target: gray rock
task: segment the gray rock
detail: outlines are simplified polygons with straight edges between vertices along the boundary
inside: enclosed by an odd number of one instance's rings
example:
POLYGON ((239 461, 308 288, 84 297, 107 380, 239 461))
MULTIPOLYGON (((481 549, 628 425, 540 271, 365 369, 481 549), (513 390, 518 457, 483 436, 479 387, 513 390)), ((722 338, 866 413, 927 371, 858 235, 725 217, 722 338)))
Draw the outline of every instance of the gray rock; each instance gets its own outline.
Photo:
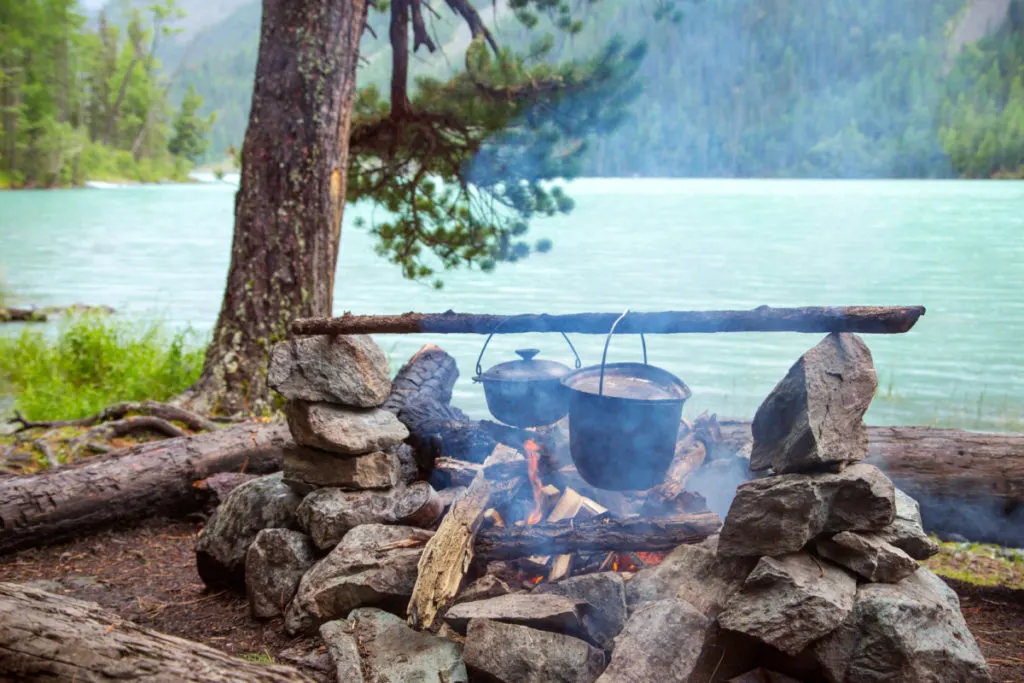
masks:
POLYGON ((487 574, 473 582, 459 592, 453 603, 454 604, 484 600, 509 594, 513 592, 511 588, 506 581, 495 575, 491 574, 487 574))
POLYGON ((409 444, 403 443, 389 448, 386 452, 393 454, 398 460, 400 465, 399 480, 405 484, 411 484, 418 480, 426 478, 417 463, 415 451, 409 444))
POLYGON ((365 408, 381 406, 390 393, 390 368, 386 355, 370 337, 361 335, 319 336, 298 338, 277 344, 272 351, 267 377, 268 385, 289 400, 320 401, 365 408))
POLYGON ((699 544, 680 546, 667 555, 660 564, 650 568, 640 570, 629 583, 626 590, 628 607, 632 611, 644 603, 676 597, 685 600, 709 617, 714 617, 723 609, 726 602, 741 586, 758 561, 752 557, 729 557, 717 555, 718 537, 712 537, 699 544))
POLYGON ((867 428, 862 421, 877 388, 877 379, 869 349, 860 337, 851 333, 832 333, 802 356, 774 388, 756 412, 752 425, 753 442, 750 465, 755 472, 771 468, 777 473, 814 471, 837 464, 863 460, 867 453, 867 428))
POLYGON ((339 489, 325 488, 314 490, 305 497, 297 511, 299 525, 312 537, 318 548, 326 550, 335 547, 349 531, 363 524, 403 524, 415 526, 430 527, 443 513, 443 503, 439 495, 425 482, 418 482, 410 486, 384 490, 344 491, 339 489))
POLYGON ((351 611, 346 620, 328 622, 319 629, 335 660, 339 683, 348 683, 353 680, 366 680, 375 683, 465 683, 469 680, 462 658, 462 649, 458 644, 432 634, 416 631, 407 626, 404 620, 396 616, 374 608, 362 608, 351 611), (342 678, 342 672, 349 676, 358 671, 360 677, 342 678))
POLYGON ((316 548, 309 537, 297 531, 285 529, 262 529, 249 548, 246 556, 245 573, 246 591, 252 615, 256 618, 271 618, 282 614, 294 595, 303 575, 317 560, 316 548))
POLYGON ((583 641, 566 635, 533 629, 525 626, 478 619, 469 622, 464 650, 465 663, 474 680, 487 680, 502 683, 591 683, 598 679, 604 667, 604 652, 583 641))
POLYGON ((751 573, 740 592, 734 595, 718 618, 719 624, 724 628, 751 636, 789 655, 796 655, 812 642, 829 633, 845 620, 853 606, 856 584, 854 577, 842 568, 804 553, 775 558, 763 557, 751 573))
POLYGON ((687 681, 697 665, 704 646, 706 635, 713 622, 685 600, 672 598, 643 605, 632 615, 621 633, 615 640, 615 646, 609 666, 598 679, 599 683, 648 683, 660 681, 687 681))
POLYGON ((856 573, 870 582, 897 583, 918 570, 918 563, 906 553, 888 543, 876 533, 841 532, 828 539, 819 539, 816 544, 818 554, 856 573))
POLYGON ((284 663, 291 664, 323 673, 333 673, 335 668, 329 654, 317 645, 312 643, 304 647, 300 644, 285 649, 278 652, 274 659, 284 663))
POLYGON ((939 681, 956 681, 960 683, 988 683, 992 678, 985 661, 961 614, 957 596, 943 581, 924 567, 897 584, 864 584, 859 588, 852 612, 841 626, 814 646, 814 651, 826 677, 831 683, 880 683, 890 681, 913 683, 931 683, 939 681))
POLYGON ((789 676, 762 668, 758 668, 736 677, 729 679, 727 683, 800 683, 800 681, 789 676))
POLYGON ((391 488, 398 484, 401 472, 401 464, 396 453, 380 451, 363 455, 343 457, 324 451, 290 444, 284 450, 282 469, 285 482, 297 490, 307 492, 315 488, 329 487, 352 490, 391 488))
POLYGON ((418 561, 424 547, 403 547, 399 545, 414 535, 432 534, 412 527, 366 524, 355 528, 346 535, 332 552, 312 567, 302 578, 295 596, 286 613, 285 626, 289 634, 310 633, 324 622, 342 617, 357 607, 374 606, 403 613, 416 581, 418 561))
POLYGON ((627 618, 625 583, 620 573, 612 572, 602 572, 575 576, 553 583, 540 584, 532 592, 534 596, 547 594, 558 595, 576 601, 584 602, 586 606, 582 616, 583 624, 590 640, 606 650, 611 649, 615 637, 620 633, 627 618))
POLYGON ((366 454, 387 449, 401 443, 409 434, 408 429, 390 412, 377 408, 366 409, 341 407, 327 403, 312 403, 300 401, 288 401, 285 411, 292 438, 300 445, 349 456, 366 454))
POLYGON ((470 602, 463 602, 451 607, 444 616, 444 621, 458 633, 465 634, 470 620, 479 619, 518 624, 537 629, 569 634, 579 637, 586 637, 586 630, 583 623, 583 613, 585 609, 585 603, 558 595, 536 595, 528 593, 515 593, 488 599, 470 602))
POLYGON ((723 555, 738 556, 780 555, 797 551, 823 531, 842 531, 851 530, 874 531, 882 529, 893 521, 895 514, 894 489, 892 482, 873 465, 858 463, 845 468, 842 473, 825 473, 813 475, 791 474, 763 478, 745 483, 738 488, 720 534, 718 553, 723 555))
POLYGON ((894 521, 878 533, 885 540, 917 560, 925 560, 939 552, 939 545, 924 532, 923 525, 919 504, 909 495, 897 488, 895 492, 896 514, 894 521))
POLYGON ((199 535, 196 544, 196 562, 199 575, 208 586, 228 585, 239 590, 244 590, 246 553, 260 531, 269 528, 296 529, 297 525, 296 511, 301 500, 283 480, 280 472, 247 482, 232 490, 223 504, 219 506, 199 535))

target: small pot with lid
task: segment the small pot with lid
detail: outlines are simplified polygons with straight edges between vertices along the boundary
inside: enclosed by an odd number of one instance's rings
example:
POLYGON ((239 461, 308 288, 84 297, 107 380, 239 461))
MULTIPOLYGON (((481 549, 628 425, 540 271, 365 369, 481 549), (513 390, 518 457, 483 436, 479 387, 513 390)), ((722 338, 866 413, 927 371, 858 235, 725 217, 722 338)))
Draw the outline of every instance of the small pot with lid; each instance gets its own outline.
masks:
MULTIPOLYGON (((561 420, 569 412, 569 393, 561 380, 573 370, 569 366, 555 361, 535 358, 541 352, 537 349, 520 349, 515 352, 521 359, 504 362, 483 372, 481 362, 488 344, 501 323, 486 340, 478 358, 474 382, 482 382, 488 407, 494 417, 505 424, 522 428, 549 425, 561 420)), ((567 336, 562 333, 575 357, 575 368, 580 368, 581 364, 578 354, 567 336)))

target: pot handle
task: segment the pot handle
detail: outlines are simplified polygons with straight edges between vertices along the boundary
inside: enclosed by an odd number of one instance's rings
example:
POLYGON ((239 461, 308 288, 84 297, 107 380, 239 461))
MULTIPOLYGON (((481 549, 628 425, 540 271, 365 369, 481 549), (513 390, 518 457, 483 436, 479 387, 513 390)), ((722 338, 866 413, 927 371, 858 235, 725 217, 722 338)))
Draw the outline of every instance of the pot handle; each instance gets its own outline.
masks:
MULTIPOLYGON (((606 339, 602 356, 599 384, 599 395, 603 395, 603 384, 606 360, 608 348, 616 327, 620 321, 628 315, 630 309, 626 309, 621 316, 615 320, 606 339)), ((643 352, 643 359, 644 365, 648 365, 647 350, 646 343, 644 334, 640 332, 643 352)))
MULTIPOLYGON (((472 379, 477 382, 483 373, 482 366, 482 359, 485 351, 494 334, 509 320, 517 316, 508 316, 496 325, 489 335, 482 348, 477 360, 476 367, 476 376, 472 379)), ((564 331, 560 333, 566 341, 573 353, 575 358, 575 368, 578 369, 581 367, 581 360, 574 346, 564 331)))

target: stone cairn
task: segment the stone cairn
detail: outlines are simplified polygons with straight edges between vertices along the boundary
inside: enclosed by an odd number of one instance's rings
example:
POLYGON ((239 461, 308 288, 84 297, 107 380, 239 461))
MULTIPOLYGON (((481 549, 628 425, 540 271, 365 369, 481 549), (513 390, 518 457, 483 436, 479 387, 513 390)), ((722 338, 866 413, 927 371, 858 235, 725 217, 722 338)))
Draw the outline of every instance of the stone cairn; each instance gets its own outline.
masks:
POLYGON ((956 594, 919 562, 938 551, 924 532, 918 506, 875 467, 864 463, 868 437, 862 420, 878 384, 869 351, 859 336, 833 333, 799 359, 756 412, 749 466, 759 477, 740 485, 719 535, 671 551, 660 564, 632 573, 600 571, 533 586, 512 583, 492 561, 483 575, 461 591, 438 634, 414 631, 404 619, 423 547, 451 500, 450 488, 438 493, 422 480, 431 463, 417 463, 404 441, 408 430, 383 406, 391 388, 386 357, 369 337, 311 337, 280 343, 273 351, 267 382, 287 399, 286 412, 294 443, 285 444, 282 473, 253 479, 233 490, 213 515, 197 541, 197 567, 206 584, 245 588, 254 618, 282 617, 289 635, 320 634, 328 653, 284 652, 280 658, 320 670, 325 679, 342 682, 461 681, 617 683, 687 682, 776 683, 825 680, 829 683, 990 681, 986 664, 961 615, 956 594))

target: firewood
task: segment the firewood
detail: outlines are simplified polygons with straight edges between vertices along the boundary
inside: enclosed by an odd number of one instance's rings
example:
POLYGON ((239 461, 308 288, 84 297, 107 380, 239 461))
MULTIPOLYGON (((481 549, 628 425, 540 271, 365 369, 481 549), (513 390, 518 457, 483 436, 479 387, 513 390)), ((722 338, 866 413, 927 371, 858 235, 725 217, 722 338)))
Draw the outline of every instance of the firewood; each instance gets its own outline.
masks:
POLYGON ((511 559, 544 553, 553 554, 566 554, 582 552, 626 552, 630 551, 665 552, 684 544, 697 543, 718 532, 721 525, 719 517, 713 512, 703 512, 658 519, 635 517, 623 519, 603 518, 557 523, 546 522, 530 526, 515 526, 482 530, 476 537, 475 553, 483 561, 511 559))

